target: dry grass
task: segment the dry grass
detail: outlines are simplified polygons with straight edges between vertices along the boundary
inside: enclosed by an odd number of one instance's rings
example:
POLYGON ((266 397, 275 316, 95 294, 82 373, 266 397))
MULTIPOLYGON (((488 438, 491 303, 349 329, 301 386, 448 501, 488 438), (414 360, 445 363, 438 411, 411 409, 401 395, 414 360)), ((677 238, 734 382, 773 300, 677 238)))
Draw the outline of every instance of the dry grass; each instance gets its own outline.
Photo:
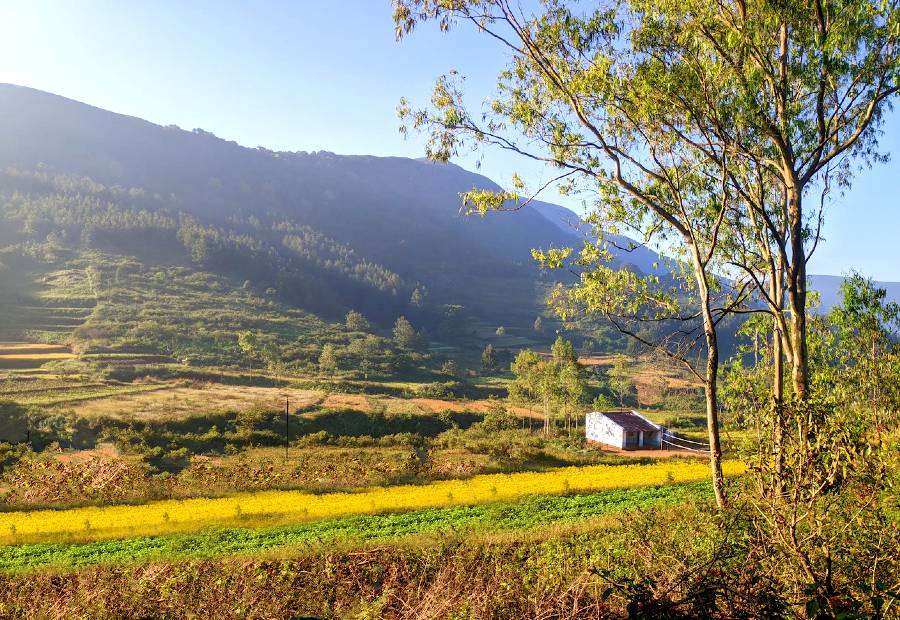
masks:
POLYGON ((177 419, 199 414, 229 411, 243 411, 255 406, 274 407, 279 408, 284 406, 285 399, 289 397, 292 410, 301 409, 315 404, 321 400, 322 393, 314 390, 221 385, 210 384, 198 386, 174 388, 94 400, 85 400, 66 407, 83 417, 111 417, 121 419, 177 419))
POLYGON ((0 360, 33 360, 42 362, 47 361, 66 359, 72 359, 76 357, 73 353, 52 352, 54 353, 28 353, 0 354, 0 360))
POLYGON ((352 394, 330 393, 321 402, 322 407, 334 409, 351 409, 368 413, 370 410, 370 397, 352 394))
POLYGON ((623 357, 622 355, 614 354, 612 355, 602 355, 580 356, 578 359, 579 363, 588 366, 613 366, 617 361, 623 357))
MULTIPOLYGON (((490 401, 486 400, 471 401, 455 401, 427 398, 414 398, 409 401, 426 411, 432 413, 436 413, 447 410, 457 413, 467 411, 482 413, 486 412, 490 405, 490 401)), ((503 402, 506 409, 514 415, 539 419, 543 419, 538 411, 532 411, 525 407, 513 406, 503 402)))
POLYGON ((40 343, 12 342, 0 342, 0 354, 15 352, 20 352, 24 350, 29 351, 52 351, 69 350, 63 345, 40 343))
POLYGON ((61 452, 55 455, 53 459, 62 463, 72 464, 83 463, 97 458, 108 459, 113 459, 120 458, 121 454, 118 448, 112 443, 98 443, 94 449, 74 450, 65 452, 61 452))
POLYGON ((9 369, 34 369, 48 362, 73 359, 77 357, 66 346, 49 344, 16 342, 0 342, 0 368, 9 369))

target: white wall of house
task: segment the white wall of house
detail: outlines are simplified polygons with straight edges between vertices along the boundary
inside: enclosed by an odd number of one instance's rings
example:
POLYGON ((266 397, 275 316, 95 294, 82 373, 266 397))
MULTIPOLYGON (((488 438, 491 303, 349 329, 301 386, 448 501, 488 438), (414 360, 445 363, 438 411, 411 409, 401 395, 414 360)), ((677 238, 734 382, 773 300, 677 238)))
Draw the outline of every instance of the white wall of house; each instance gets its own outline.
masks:
POLYGON ((619 448, 624 448, 625 442, 625 434, 623 429, 605 416, 600 412, 591 412, 586 415, 585 424, 586 439, 619 448))
MULTIPOLYGON (((591 412, 586 414, 585 423, 585 435, 587 440, 622 449, 661 448, 660 438, 661 430, 653 431, 637 431, 627 432, 618 424, 609 418, 602 412, 591 412)), ((652 427, 660 430, 660 427, 645 417, 632 410, 631 414, 643 419, 652 427)))

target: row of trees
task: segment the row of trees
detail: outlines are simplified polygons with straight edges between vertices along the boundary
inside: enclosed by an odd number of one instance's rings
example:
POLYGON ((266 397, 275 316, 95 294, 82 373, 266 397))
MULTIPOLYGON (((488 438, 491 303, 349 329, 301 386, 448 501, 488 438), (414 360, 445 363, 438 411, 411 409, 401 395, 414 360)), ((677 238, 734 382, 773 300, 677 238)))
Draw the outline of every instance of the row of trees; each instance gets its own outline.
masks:
MULTIPOLYGON (((417 331, 405 317, 398 317, 392 331, 392 338, 387 338, 371 332, 372 326, 366 317, 356 310, 351 310, 345 315, 344 325, 346 333, 343 337, 344 345, 340 342, 325 342, 319 351, 316 363, 321 374, 332 375, 343 367, 361 371, 366 378, 372 371, 387 374, 412 365, 417 359, 421 361, 426 358, 427 340, 424 331, 417 331)), ((277 375, 282 374, 288 366, 292 348, 280 341, 277 335, 247 329, 238 334, 237 344, 247 362, 252 382, 254 365, 277 375)))
POLYGON ((552 346, 550 358, 546 358, 531 350, 525 349, 518 354, 511 366, 515 378, 509 385, 509 395, 512 400, 528 404, 536 402, 540 404, 544 421, 544 433, 548 435, 555 412, 562 417, 567 428, 573 423, 577 428, 577 421, 581 412, 579 406, 586 401, 588 393, 587 380, 584 367, 579 363, 572 344, 559 336, 552 346))

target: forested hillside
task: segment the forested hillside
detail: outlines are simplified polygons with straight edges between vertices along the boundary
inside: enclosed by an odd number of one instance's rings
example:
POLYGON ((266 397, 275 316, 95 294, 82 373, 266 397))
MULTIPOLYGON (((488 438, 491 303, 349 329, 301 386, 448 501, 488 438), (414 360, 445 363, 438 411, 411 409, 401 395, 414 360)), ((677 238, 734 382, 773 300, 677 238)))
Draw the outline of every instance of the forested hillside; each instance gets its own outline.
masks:
POLYGON ((575 236, 550 222, 533 208, 514 217, 467 218, 459 213, 460 192, 477 187, 495 188, 488 179, 457 168, 398 158, 350 157, 325 153, 282 153, 246 148, 201 131, 159 126, 18 86, 0 87, 0 189, 3 206, 2 244, 26 242, 111 251, 154 261, 182 262, 232 278, 258 292, 274 289, 278 300, 333 318, 353 307, 385 325, 402 313, 415 313, 434 330, 449 306, 462 306, 462 317, 510 325, 530 325, 541 308, 541 290, 530 256, 531 247, 571 244, 575 236))

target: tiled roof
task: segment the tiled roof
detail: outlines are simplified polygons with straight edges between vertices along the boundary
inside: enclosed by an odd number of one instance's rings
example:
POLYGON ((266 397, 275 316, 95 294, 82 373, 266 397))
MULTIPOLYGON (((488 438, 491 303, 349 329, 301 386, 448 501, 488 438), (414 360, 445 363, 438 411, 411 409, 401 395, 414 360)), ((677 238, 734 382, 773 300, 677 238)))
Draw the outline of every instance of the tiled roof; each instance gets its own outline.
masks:
POLYGON ((602 415, 613 421, 617 425, 629 432, 641 431, 648 432, 657 431, 660 429, 643 418, 631 412, 602 412, 602 415))

